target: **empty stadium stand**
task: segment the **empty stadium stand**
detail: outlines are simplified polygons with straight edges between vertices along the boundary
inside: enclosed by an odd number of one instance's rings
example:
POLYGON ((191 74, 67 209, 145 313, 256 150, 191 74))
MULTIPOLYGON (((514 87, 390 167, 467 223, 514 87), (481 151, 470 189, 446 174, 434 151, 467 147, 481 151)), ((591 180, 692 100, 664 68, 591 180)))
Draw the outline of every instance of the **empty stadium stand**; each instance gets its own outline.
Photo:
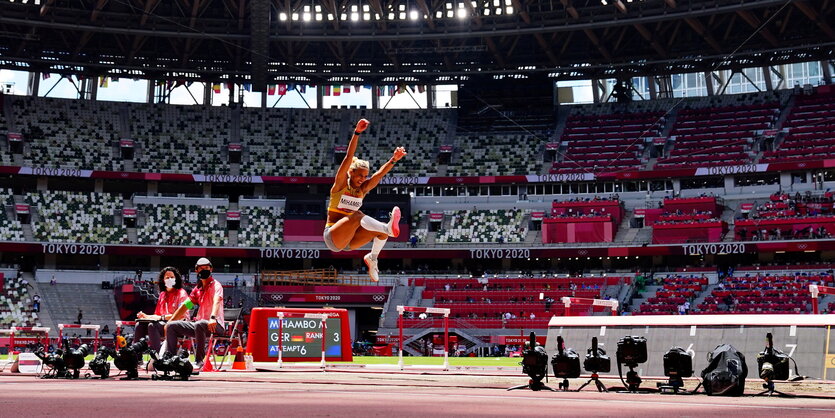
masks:
POLYGON ((16 219, 15 208, 15 204, 12 191, 8 189, 0 188, 0 201, 2 205, 2 210, 0 210, 0 240, 5 241, 24 241, 24 236, 21 223, 16 219))
POLYGON ((645 139, 659 136, 666 121, 662 112, 652 112, 650 113, 633 113, 602 115, 570 115, 566 123, 565 130, 559 141, 566 144, 564 156, 561 160, 554 162, 551 168, 551 173, 573 173, 615 171, 625 169, 637 169, 646 161, 642 159, 645 139))
MULTIPOLYGON (((452 318, 476 328, 492 329, 507 328, 545 328, 551 316, 565 314, 565 307, 560 300, 563 296, 589 298, 604 298, 608 286, 618 286, 631 281, 631 277, 623 276, 599 277, 563 277, 535 278, 513 277, 455 278, 410 278, 410 285, 423 287, 422 298, 431 300, 431 306, 453 309, 452 318)), ((604 312, 604 307, 574 306, 570 309, 573 315, 589 315, 595 312, 604 312)), ((404 326, 422 326, 420 318, 404 319, 404 326)), ((438 323, 433 326, 440 326, 440 319, 435 319, 438 323)))
POLYGON ((671 133, 673 148, 665 157, 659 158, 657 168, 672 167, 683 164, 690 164, 702 166, 733 165, 750 163, 754 153, 752 145, 759 132, 772 128, 779 117, 780 105, 776 102, 769 103, 722 107, 712 107, 697 109, 684 109, 678 112, 675 124, 671 133))
POLYGON ((833 280, 831 270, 828 271, 762 272, 738 271, 732 276, 728 277, 713 290, 710 295, 704 299, 704 303, 698 305, 699 313, 746 313, 773 314, 810 313, 810 299, 808 289, 809 284, 831 285, 833 280))
POLYGON ((446 214, 449 218, 449 228, 440 230, 437 237, 437 242, 442 243, 516 243, 523 242, 529 228, 523 220, 529 211, 516 209, 498 210, 473 210, 447 211, 446 214))
POLYGON ((139 226, 137 230, 138 243, 145 244, 184 245, 201 246, 221 246, 227 243, 227 234, 225 229, 221 227, 219 218, 222 209, 218 206, 178 205, 159 205, 139 204, 138 208, 144 216, 144 225, 139 226))
POLYGON ((807 96, 803 95, 798 96, 795 104, 783 126, 783 131, 787 132, 777 150, 764 152, 761 162, 772 162, 830 158, 835 154, 835 92, 826 92, 807 96))
POLYGON ((122 208, 122 198, 117 195, 101 193, 88 193, 57 191, 30 192, 26 196, 26 200, 37 213, 39 220, 33 223, 34 237, 39 241, 89 243, 124 243, 127 239, 127 233, 124 226, 115 224, 115 216, 122 208))
POLYGON ((121 171, 124 167, 119 159, 117 146, 123 129, 117 108, 121 106, 113 103, 36 97, 13 97, 12 102, 13 115, 16 128, 23 133, 28 149, 24 151, 24 164, 31 167, 41 166, 52 167, 121 171))
POLYGON ((20 276, 11 275, 3 277, 3 291, 0 295, 0 328, 7 329, 12 326, 28 327, 29 326, 40 326, 40 314, 33 309, 33 298, 34 294, 30 293, 31 287, 27 281, 20 276))
POLYGON ((283 208, 265 207, 249 207, 242 210, 242 226, 239 231, 238 240, 238 246, 253 247, 271 247, 280 246, 283 240, 283 231, 284 215, 283 208))
POLYGON ((200 107, 190 106, 133 104, 129 106, 131 135, 138 146, 136 153, 136 167, 142 171, 212 174, 229 173, 228 161, 224 155, 230 136, 230 110, 225 107, 200 107))

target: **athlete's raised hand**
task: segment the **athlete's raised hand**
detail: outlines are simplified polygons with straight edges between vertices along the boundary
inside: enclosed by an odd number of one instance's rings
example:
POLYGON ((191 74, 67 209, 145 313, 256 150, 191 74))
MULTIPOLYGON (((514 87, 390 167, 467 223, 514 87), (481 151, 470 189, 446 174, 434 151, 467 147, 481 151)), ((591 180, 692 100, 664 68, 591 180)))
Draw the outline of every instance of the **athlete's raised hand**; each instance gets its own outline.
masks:
POLYGON ((368 127, 370 122, 368 120, 364 119, 360 119, 357 123, 356 127, 355 132, 360 133, 364 132, 367 128, 368 127))
POLYGON ((394 151, 392 158, 392 161, 396 162, 403 158, 403 157, 407 155, 407 153, 404 147, 397 147, 394 151))

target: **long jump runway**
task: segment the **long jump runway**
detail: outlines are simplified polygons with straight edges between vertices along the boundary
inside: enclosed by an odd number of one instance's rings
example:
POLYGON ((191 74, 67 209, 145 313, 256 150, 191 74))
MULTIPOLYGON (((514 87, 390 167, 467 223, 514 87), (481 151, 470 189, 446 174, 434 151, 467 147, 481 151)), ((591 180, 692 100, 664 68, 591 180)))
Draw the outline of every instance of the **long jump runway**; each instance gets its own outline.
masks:
MULTIPOLYGON (((649 417, 725 415, 746 416, 835 416, 835 395, 832 388, 815 389, 813 398, 746 397, 736 398, 650 394, 599 393, 594 390, 579 392, 534 392, 526 390, 506 391, 506 387, 527 382, 525 376, 472 377, 466 376, 374 374, 366 375, 338 372, 283 372, 279 373, 223 372, 195 376, 191 381, 123 381, 114 379, 44 380, 31 376, 0 374, 0 417, 43 416, 166 416, 189 417, 294 416, 304 417, 321 416, 385 416, 389 417, 468 416, 636 416, 649 417)), ((749 381, 748 387, 754 388, 760 381, 749 381)))

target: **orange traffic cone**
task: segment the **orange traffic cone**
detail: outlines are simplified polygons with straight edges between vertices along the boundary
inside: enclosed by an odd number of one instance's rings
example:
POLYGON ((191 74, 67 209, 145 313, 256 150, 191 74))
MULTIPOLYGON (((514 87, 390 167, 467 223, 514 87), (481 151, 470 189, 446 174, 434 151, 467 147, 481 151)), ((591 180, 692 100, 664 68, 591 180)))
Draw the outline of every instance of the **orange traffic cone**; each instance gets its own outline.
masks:
POLYGON ((211 356, 212 356, 211 350, 207 350, 206 356, 204 357, 202 369, 201 367, 200 372, 215 372, 219 371, 214 368, 211 360, 212 360, 211 356))
POLYGON ((232 370, 247 370, 246 363, 242 347, 240 344, 237 348, 235 357, 233 363, 232 370))

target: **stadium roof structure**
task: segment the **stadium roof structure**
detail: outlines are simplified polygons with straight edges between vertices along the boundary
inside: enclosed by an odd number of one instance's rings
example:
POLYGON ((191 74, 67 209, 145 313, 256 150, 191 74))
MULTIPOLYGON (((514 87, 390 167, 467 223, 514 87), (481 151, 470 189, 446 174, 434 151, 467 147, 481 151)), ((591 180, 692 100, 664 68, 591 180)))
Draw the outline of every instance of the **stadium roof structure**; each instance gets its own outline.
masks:
POLYGON ((476 74, 503 76, 545 75, 554 79, 613 78, 756 67, 806 61, 831 60, 835 55, 835 2, 798 0, 271 0, 0 0, 0 68, 68 74, 247 83, 308 83, 391 84, 400 82, 429 84, 454 83, 476 74))

